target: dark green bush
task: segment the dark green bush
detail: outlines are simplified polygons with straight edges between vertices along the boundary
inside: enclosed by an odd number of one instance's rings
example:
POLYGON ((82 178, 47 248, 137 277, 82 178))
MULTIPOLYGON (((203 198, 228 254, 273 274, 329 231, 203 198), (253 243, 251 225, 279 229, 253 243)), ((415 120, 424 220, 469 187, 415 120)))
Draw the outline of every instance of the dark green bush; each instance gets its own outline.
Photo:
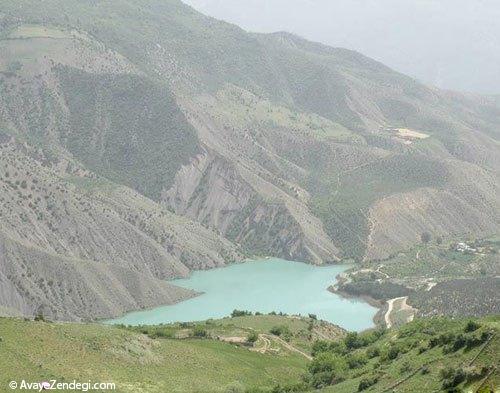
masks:
POLYGON ((202 326, 198 326, 195 326, 192 333, 193 337, 202 338, 204 338, 208 336, 207 330, 202 326))
POLYGON ((363 378, 360 382, 358 386, 358 392, 365 390, 374 385, 378 382, 378 378, 376 377, 372 377, 368 378, 363 378))
POLYGON ((279 325, 281 326, 275 326, 270 329, 270 333, 276 336, 290 336, 291 334, 291 333, 288 327, 283 325, 279 325))
POLYGON ((258 339, 258 334, 256 332, 252 331, 247 336, 247 342, 254 344, 258 339))

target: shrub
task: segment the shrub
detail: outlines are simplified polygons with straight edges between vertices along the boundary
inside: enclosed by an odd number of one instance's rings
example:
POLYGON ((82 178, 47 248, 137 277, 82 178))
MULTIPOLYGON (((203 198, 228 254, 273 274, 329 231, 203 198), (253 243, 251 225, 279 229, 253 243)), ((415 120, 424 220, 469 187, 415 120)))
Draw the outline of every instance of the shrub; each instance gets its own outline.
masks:
POLYGON ((41 322, 45 321, 45 317, 44 317, 43 313, 40 312, 36 314, 34 318, 34 321, 43 321, 41 322))
POLYGON ((382 361, 394 360, 395 359, 399 356, 400 352, 401 352, 399 347, 395 345, 392 345, 388 348, 390 349, 385 350, 381 357, 382 361))
POLYGON ((320 389, 333 384, 335 380, 334 377, 333 373, 328 371, 323 371, 325 372, 320 372, 313 374, 312 375, 310 379, 310 385, 316 389, 320 389))
POLYGON ((421 239, 422 243, 426 244, 430 242, 431 241, 431 237, 430 233, 426 232, 425 232, 421 234, 421 239))
POLYGON ((247 336, 247 342, 252 344, 256 342, 258 339, 258 334, 256 332, 252 331, 247 336))
POLYGON ((344 339, 345 346, 349 349, 356 349, 361 347, 362 345, 361 341, 357 332, 349 332, 345 338, 344 339))
POLYGON ((475 321, 471 320, 469 320, 466 325, 464 329, 464 330, 466 333, 473 332, 479 328, 480 328, 481 325, 475 321))
POLYGON ((204 338, 208 336, 207 330, 202 326, 198 325, 196 326, 195 326, 192 333, 193 337, 202 338, 204 338))
POLYGON ((158 329, 154 331, 149 333, 148 332, 148 336, 153 339, 160 338, 173 338, 173 333, 170 331, 169 331, 162 329, 158 329))
POLYGON ((290 336, 291 334, 291 333, 288 327, 283 325, 279 325, 281 326, 275 326, 270 329, 270 333, 276 336, 290 336))
POLYGON ((313 357, 322 352, 328 352, 330 349, 330 343, 326 341, 322 340, 317 340, 313 343, 312 348, 312 355, 313 357))
POLYGON ((365 365, 368 361, 366 355, 358 353, 356 353, 349 356, 348 355, 347 361, 349 368, 352 369, 359 368, 365 365))
POLYGON ((340 377, 348 368, 346 361, 341 356, 331 353, 325 352, 320 354, 309 364, 308 368, 309 372, 313 375, 324 373, 330 373, 331 376, 336 377, 340 377))
POLYGON ((366 352, 368 358, 370 359, 374 358, 378 356, 380 356, 380 348, 376 346, 372 346, 368 348, 366 352))
POLYGON ((358 392, 360 392, 372 386, 378 382, 378 378, 376 377, 373 377, 369 378, 365 378, 361 380, 358 386, 358 392))
POLYGON ((442 370, 440 374, 443 380, 442 386, 444 390, 445 389, 453 388, 461 383, 466 380, 467 375, 464 370, 460 368, 456 369, 449 368, 442 370))

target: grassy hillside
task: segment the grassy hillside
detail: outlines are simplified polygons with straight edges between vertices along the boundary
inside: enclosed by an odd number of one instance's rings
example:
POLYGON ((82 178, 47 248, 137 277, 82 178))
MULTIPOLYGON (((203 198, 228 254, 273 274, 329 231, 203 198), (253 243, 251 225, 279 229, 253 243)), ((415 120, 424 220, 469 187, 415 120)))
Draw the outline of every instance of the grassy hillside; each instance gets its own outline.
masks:
POLYGON ((499 373, 493 369, 499 360, 499 319, 491 317, 473 321, 440 319, 418 320, 399 329, 346 335, 330 325, 324 325, 318 321, 276 316, 244 316, 195 324, 180 324, 133 328, 92 325, 47 323, 14 319, 0 319, 0 382, 2 389, 11 380, 38 381, 52 379, 63 381, 96 381, 115 382, 118 392, 162 392, 166 391, 191 393, 232 392, 311 392, 315 387, 325 392, 353 392, 362 390, 381 392, 396 386, 398 391, 418 393, 444 391, 450 387, 469 390, 480 387, 498 387, 499 373), (310 331, 316 338, 305 347, 299 347, 296 341, 312 322, 313 327, 310 331), (253 333, 257 336, 255 344, 246 344, 253 333), (273 334, 280 326, 280 337, 273 334), (314 358, 310 360, 305 356, 312 352, 314 358))
POLYGON ((497 316, 474 322, 460 320, 432 319, 420 319, 397 330, 390 330, 377 339, 367 336, 348 336, 341 345, 334 345, 327 349, 324 344, 318 344, 318 354, 309 369, 313 370, 312 381, 319 386, 326 382, 335 384, 323 391, 335 393, 361 391, 382 392, 395 390, 402 392, 474 391, 481 387, 487 392, 496 391, 500 382, 500 374, 497 369, 500 344, 498 336, 499 320, 497 316), (351 349, 344 355, 346 347, 351 349))
MULTIPOLYGON (((186 333, 182 339, 169 339, 159 334, 149 336, 122 328, 98 325, 63 324, 26 321, 11 319, 0 319, 0 387, 1 392, 10 380, 23 380, 37 381, 47 379, 115 382, 118 392, 236 392, 249 388, 269 387, 279 382, 298 379, 304 371, 307 361, 302 355, 287 351, 272 355, 249 350, 241 346, 213 339, 193 337, 192 329, 173 326, 169 329, 186 333)), ((237 332, 227 330, 228 321, 223 321, 217 331, 218 336, 224 331, 236 336, 237 332)), ((218 321, 203 326, 211 332, 215 332, 218 321)), ((261 324, 255 321, 251 326, 257 329, 261 324)), ((287 324, 286 317, 276 323, 287 324)), ((262 327, 266 327, 267 322, 263 320, 262 327)))

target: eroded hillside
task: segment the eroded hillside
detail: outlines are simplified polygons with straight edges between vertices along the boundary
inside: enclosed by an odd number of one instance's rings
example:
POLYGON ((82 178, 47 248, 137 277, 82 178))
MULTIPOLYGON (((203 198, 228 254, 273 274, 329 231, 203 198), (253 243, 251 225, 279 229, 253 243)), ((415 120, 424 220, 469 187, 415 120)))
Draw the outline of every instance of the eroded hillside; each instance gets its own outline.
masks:
POLYGON ((30 314, 38 307, 54 303, 53 315, 72 319, 114 315, 124 311, 178 300, 189 295, 156 280, 187 275, 190 270, 217 266, 249 256, 268 255, 320 264, 351 258, 368 261, 388 257, 419 242, 424 231, 436 236, 489 235, 499 231, 499 137, 500 111, 494 99, 461 95, 429 88, 355 52, 312 43, 286 33, 263 35, 249 34, 235 26, 203 16, 177 0, 106 1, 44 0, 0 1, 0 118, 2 219, 2 279, 14 294, 1 298, 5 306, 30 314), (86 306, 66 304, 59 290, 50 291, 27 278, 30 257, 27 249, 42 253, 52 268, 31 273, 37 277, 57 276, 62 284, 65 274, 55 272, 63 262, 75 268, 74 277, 87 274, 82 267, 96 263, 120 289, 127 280, 116 269, 154 281, 159 289, 147 292, 145 287, 123 288, 129 300, 108 293, 90 284, 84 292, 97 293, 96 300, 85 299, 86 306))

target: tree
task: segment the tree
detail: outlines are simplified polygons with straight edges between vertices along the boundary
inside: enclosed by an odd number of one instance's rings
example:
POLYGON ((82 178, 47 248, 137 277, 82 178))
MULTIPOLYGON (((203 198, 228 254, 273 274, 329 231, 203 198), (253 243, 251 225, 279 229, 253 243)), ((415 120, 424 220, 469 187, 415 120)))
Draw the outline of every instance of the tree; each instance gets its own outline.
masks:
POLYGON ((361 347, 362 345, 361 343, 357 332, 349 332, 344 339, 345 346, 349 349, 356 349, 361 347))
POLYGON ((250 316, 253 314, 249 311, 243 310, 239 310, 236 309, 231 313, 231 317, 234 317, 250 316))
POLYGON ((421 234, 421 239, 422 243, 426 244, 430 242, 431 241, 431 237, 430 233, 426 232, 425 232, 421 234))
POLYGON ((481 327, 481 325, 475 321, 473 320, 469 320, 466 325, 464 330, 466 333, 473 332, 481 327))
POLYGON ((21 62, 17 61, 13 61, 9 63, 7 67, 8 71, 8 72, 15 73, 16 73, 21 70, 23 66, 21 62))

